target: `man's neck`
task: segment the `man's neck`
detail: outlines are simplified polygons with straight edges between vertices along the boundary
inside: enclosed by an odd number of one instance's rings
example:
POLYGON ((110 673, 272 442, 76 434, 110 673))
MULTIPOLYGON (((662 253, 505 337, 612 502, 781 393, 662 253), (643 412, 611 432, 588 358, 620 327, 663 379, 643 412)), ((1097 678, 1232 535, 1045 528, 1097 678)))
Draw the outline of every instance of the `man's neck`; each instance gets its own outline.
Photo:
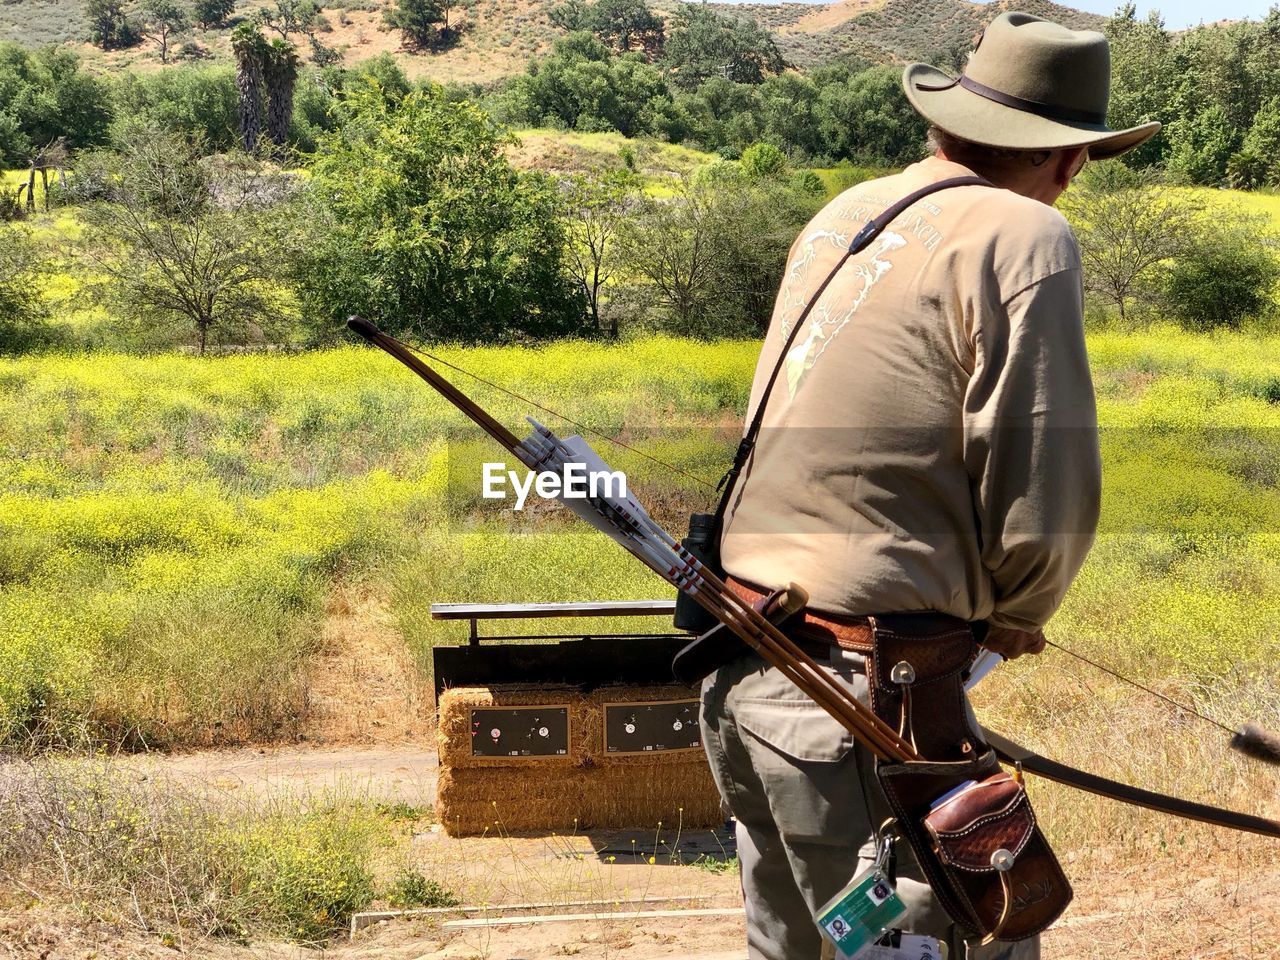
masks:
POLYGON ((1052 206, 1061 191, 1057 190, 1045 170, 1039 167, 1008 167, 996 165, 985 166, 970 163, 964 160, 950 157, 942 150, 938 150, 935 155, 939 159, 962 166, 989 181, 996 186, 1052 206))

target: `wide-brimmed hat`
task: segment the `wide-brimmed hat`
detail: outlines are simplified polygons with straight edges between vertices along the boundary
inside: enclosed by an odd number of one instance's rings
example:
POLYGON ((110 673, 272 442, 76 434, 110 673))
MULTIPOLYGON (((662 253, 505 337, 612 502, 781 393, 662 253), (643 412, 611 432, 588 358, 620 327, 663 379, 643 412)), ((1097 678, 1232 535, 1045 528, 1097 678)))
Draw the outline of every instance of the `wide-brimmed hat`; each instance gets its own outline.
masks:
POLYGON ((1041 150, 1087 147, 1092 160, 1114 157, 1142 144, 1161 128, 1159 121, 1114 131, 1105 124, 1110 82, 1110 51, 1106 38, 1096 31, 1076 31, 1022 12, 1000 14, 986 29, 959 78, 923 63, 909 64, 903 75, 904 90, 915 109, 932 124, 963 141, 1010 149, 1041 150))

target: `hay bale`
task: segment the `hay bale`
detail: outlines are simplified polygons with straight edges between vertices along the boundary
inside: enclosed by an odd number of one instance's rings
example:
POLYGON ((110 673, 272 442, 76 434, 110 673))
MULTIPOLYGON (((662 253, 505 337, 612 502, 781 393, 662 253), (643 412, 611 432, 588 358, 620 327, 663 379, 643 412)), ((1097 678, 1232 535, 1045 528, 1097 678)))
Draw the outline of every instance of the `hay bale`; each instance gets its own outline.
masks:
POLYGON ((572 832, 581 819, 590 784, 591 770, 564 766, 524 767, 507 769, 483 768, 442 769, 438 784, 436 813, 440 822, 451 836, 463 836, 549 830, 572 832))
POLYGON ((589 825, 597 827, 635 827, 673 829, 679 826, 690 829, 716 827, 724 822, 720 798, 704 756, 662 765, 604 766, 594 770, 591 785, 583 806, 583 818, 589 825))
POLYGON ((436 813, 445 830, 452 836, 547 831, 572 832, 598 828, 641 828, 709 827, 721 824, 720 801, 703 751, 686 749, 623 755, 605 754, 604 715, 605 703, 695 700, 690 688, 678 685, 606 687, 588 694, 563 686, 502 685, 487 688, 461 687, 444 691, 439 702, 440 773, 436 813), (472 755, 471 710, 477 709, 567 704, 569 716, 569 755, 553 757, 477 757, 472 755))
POLYGON ((723 821, 719 797, 704 759, 661 766, 497 769, 491 768, 468 768, 440 773, 436 812, 440 822, 451 836, 550 831, 571 833, 603 828, 692 829, 719 826, 723 821))

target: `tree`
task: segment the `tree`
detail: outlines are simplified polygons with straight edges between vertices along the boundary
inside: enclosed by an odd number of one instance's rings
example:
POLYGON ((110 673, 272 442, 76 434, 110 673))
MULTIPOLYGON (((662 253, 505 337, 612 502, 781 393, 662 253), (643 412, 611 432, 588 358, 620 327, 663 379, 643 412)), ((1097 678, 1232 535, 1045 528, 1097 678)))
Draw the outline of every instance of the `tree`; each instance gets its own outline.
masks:
POLYGON ((113 141, 126 142, 138 126, 186 135, 199 140, 208 149, 219 152, 235 149, 239 144, 239 97, 234 70, 228 64, 141 73, 133 71, 123 72, 114 85, 114 102, 119 117, 113 127, 113 141))
POLYGON ((583 299, 564 263, 565 234, 560 197, 545 176, 515 172, 503 152, 510 139, 473 103, 447 101, 437 87, 415 92, 389 104, 376 88, 349 91, 349 115, 342 130, 323 138, 312 168, 310 221, 314 228, 296 272, 308 314, 337 323, 356 312, 387 329, 420 338, 486 342, 586 333, 583 299))
POLYGON ((271 204, 280 191, 267 186, 267 173, 247 158, 225 165, 217 177, 204 159, 205 145, 176 134, 136 134, 119 152, 88 157, 84 165, 100 169, 89 176, 112 184, 106 199, 86 206, 83 215, 88 228, 86 251, 106 280, 100 294, 120 316, 165 339, 187 339, 203 354, 212 339, 239 343, 255 335, 270 335, 283 314, 278 294, 287 221, 271 204))
POLYGON ((681 335, 703 337, 760 335, 767 327, 790 245, 801 226, 814 214, 820 201, 777 180, 748 181, 735 163, 713 165, 697 179, 685 181, 673 199, 661 201, 646 197, 628 221, 623 238, 623 259, 629 272, 649 285, 648 300, 659 308, 663 326, 681 335))
POLYGON ((279 156, 288 142, 294 107, 294 95, 299 66, 299 60, 292 46, 284 41, 275 38, 271 43, 265 59, 263 76, 268 98, 267 129, 269 138, 276 146, 279 156))
POLYGON ((411 92, 413 86, 394 56, 389 53, 384 53, 366 60, 349 70, 343 72, 345 79, 343 88, 349 91, 371 86, 376 88, 388 105, 392 106, 398 103, 411 92))
MULTIPOLYGON (((1173 88, 1176 76, 1173 60, 1173 42, 1157 12, 1153 11, 1147 19, 1139 21, 1134 3, 1129 2, 1120 7, 1103 28, 1110 45, 1112 65, 1108 121, 1114 128, 1123 128, 1154 119, 1169 123, 1178 117, 1173 103, 1173 88)), ((1162 162, 1167 145, 1164 137, 1155 137, 1126 156, 1125 161, 1130 166, 1150 166, 1162 162)))
POLYGON ((1080 245, 1086 289, 1116 307, 1122 320, 1126 318, 1126 304, 1142 289, 1155 287, 1161 267, 1189 250, 1203 208, 1192 198, 1173 195, 1145 171, 1127 172, 1117 160, 1092 166, 1057 204, 1072 222, 1080 245))
POLYGON ((82 69, 79 58, 69 50, 50 47, 31 52, 16 44, 0 43, 0 166, 25 166, 35 151, 63 136, 69 148, 76 149, 103 144, 107 140, 113 111, 113 91, 109 82, 82 69))
POLYGON ((390 26, 401 31, 406 41, 420 48, 429 47, 436 39, 440 29, 439 25, 446 23, 446 9, 442 0, 395 0, 395 4, 384 8, 384 21, 390 26))
POLYGON ((627 136, 635 136, 650 132, 655 126, 655 109, 670 103, 669 94, 659 71, 634 54, 611 58, 607 47, 590 33, 580 32, 556 39, 551 57, 530 64, 528 72, 510 83, 498 107, 504 121, 539 124, 552 120, 571 128, 590 131, 615 130, 627 136))
POLYGON ((1254 116, 1251 127, 1245 137, 1240 151, 1232 157, 1228 164, 1228 180, 1231 186, 1242 189, 1275 184, 1280 181, 1280 97, 1273 97, 1265 102, 1254 116))
POLYGON ((124 0, 86 0, 85 13, 89 22, 91 42, 105 50, 127 48, 139 42, 140 36, 136 26, 126 13, 124 0))
POLYGON ((592 31, 616 53, 641 52, 650 60, 661 55, 665 37, 663 20, 651 11, 645 0, 597 0, 590 8, 586 20, 586 27, 592 31))
POLYGON ((548 18, 551 24, 567 32, 590 30, 591 5, 582 0, 566 0, 553 8, 548 12, 548 18))
POLYGON ((755 88, 765 135, 769 140, 788 150, 812 157, 826 152, 822 140, 819 107, 820 90, 812 78, 792 71, 767 78, 764 83, 755 88))
MULTIPOLYGON (((601 317, 602 292, 618 266, 618 239, 640 192, 638 180, 630 171, 609 171, 602 173, 575 173, 564 181, 568 243, 568 267, 585 292, 593 324, 597 332, 606 333, 601 317)), ((615 339, 619 332, 616 312, 611 319, 607 333, 615 339)))
POLYGON ((831 154, 864 162, 899 164, 912 162, 919 158, 927 127, 926 123, 910 106, 902 90, 899 70, 895 68, 877 67, 851 75, 843 82, 832 83, 822 88, 817 109, 822 136, 831 154))
POLYGON ((239 95, 239 123, 241 144, 248 153, 256 152, 263 124, 265 72, 270 53, 270 46, 255 25, 247 22, 239 25, 232 34, 232 47, 237 63, 236 83, 239 95))
POLYGON ((693 90, 710 77, 719 76, 740 83, 761 83, 768 74, 779 73, 785 68, 785 63, 770 33, 751 20, 722 16, 705 4, 683 3, 674 17, 675 25, 666 40, 664 60, 671 82, 686 90, 693 90))
POLYGON ((736 83, 723 77, 713 77, 701 85, 695 93, 684 93, 677 96, 675 107, 679 114, 686 136, 710 149, 717 149, 727 156, 744 149, 763 135, 763 121, 759 86, 736 83))
POLYGON ((194 0, 192 7, 192 16, 196 23, 203 29, 207 30, 212 27, 224 25, 235 9, 235 0, 194 0))
POLYGON ((441 31, 442 37, 451 37, 455 31, 450 19, 452 12, 456 9, 469 9, 474 5, 474 0, 440 0, 441 7, 443 14, 443 19, 441 31))
POLYGON ((141 31, 143 36, 156 42, 159 46, 162 63, 168 63, 170 41, 174 36, 187 30, 190 26, 186 11, 173 0, 144 0, 142 7, 141 31))
POLYGON ((314 41, 316 33, 332 30, 331 25, 322 12, 320 5, 314 0, 274 0, 274 6, 260 8, 255 15, 257 22, 266 29, 277 34, 282 41, 288 42, 291 35, 300 34, 314 41))
POLYGON ((1168 136, 1171 145, 1166 170, 1175 181, 1200 185, 1219 185, 1226 179, 1228 162, 1241 145, 1242 133, 1230 124, 1223 109, 1213 104, 1192 116, 1178 119, 1170 125, 1168 136))
POLYGON ((1228 162, 1226 172, 1226 182, 1230 188, 1240 190, 1249 190, 1265 185, 1270 178, 1275 156, 1263 154, 1246 143, 1241 149, 1231 156, 1228 162))

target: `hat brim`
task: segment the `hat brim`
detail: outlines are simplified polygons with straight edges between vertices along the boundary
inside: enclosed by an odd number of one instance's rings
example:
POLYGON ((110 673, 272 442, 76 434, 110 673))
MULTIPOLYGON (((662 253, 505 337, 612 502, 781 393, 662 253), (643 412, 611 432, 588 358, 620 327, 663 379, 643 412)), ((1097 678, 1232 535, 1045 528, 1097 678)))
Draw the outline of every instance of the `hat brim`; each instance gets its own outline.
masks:
POLYGON ((1052 150, 1085 147, 1091 160, 1100 160, 1118 156, 1144 143, 1160 130, 1162 124, 1154 121, 1122 130, 1113 130, 1104 124, 1075 123, 1050 119, 990 100, 954 83, 954 78, 927 64, 913 62, 903 73, 904 90, 913 107, 930 123, 959 139, 982 145, 1015 150, 1052 150), (921 85, 945 89, 921 89, 921 85))

